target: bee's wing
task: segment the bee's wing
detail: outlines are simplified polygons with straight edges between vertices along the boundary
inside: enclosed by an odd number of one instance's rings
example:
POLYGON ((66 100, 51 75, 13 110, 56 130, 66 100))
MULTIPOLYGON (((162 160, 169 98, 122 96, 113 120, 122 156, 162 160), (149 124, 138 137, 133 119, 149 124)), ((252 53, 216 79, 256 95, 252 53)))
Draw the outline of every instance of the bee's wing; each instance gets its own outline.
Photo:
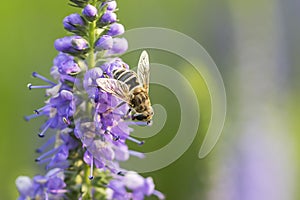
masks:
POLYGON ((106 92, 110 93, 124 101, 128 103, 130 102, 129 91, 129 87, 124 83, 120 81, 115 79, 105 78, 98 78, 96 81, 97 84, 100 88, 106 92))
POLYGON ((137 74, 139 82, 148 92, 149 89, 149 81, 150 71, 149 60, 148 53, 145 51, 143 51, 141 55, 138 63, 137 74))

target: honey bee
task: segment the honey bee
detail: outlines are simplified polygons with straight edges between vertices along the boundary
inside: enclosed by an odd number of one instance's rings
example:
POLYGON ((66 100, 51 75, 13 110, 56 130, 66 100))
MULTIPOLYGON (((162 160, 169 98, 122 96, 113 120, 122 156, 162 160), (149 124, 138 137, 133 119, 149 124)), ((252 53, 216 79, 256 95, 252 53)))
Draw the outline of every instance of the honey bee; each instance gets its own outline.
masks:
POLYGON ((132 118, 134 120, 144 121, 148 124, 151 123, 151 120, 154 113, 151 104, 149 96, 149 79, 150 73, 149 58, 147 52, 143 51, 141 54, 138 64, 137 72, 123 68, 117 69, 113 71, 113 78, 98 78, 96 81, 98 87, 108 93, 110 93, 120 99, 127 103, 130 107, 128 114, 133 111, 132 118))

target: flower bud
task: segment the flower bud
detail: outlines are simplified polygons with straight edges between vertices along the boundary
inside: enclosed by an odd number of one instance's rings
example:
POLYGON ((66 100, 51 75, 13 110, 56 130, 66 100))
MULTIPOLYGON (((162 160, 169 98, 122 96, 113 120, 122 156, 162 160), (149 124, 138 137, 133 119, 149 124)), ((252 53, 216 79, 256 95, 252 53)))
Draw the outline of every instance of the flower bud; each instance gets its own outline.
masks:
POLYGON ((122 34, 126 31, 125 30, 123 25, 118 23, 115 23, 111 25, 109 30, 108 30, 107 34, 111 36, 117 36, 122 34))
POLYGON ((82 13, 86 18, 86 19, 90 21, 94 21, 97 17, 97 15, 98 11, 97 11, 96 7, 93 6, 89 4, 83 9, 82 13))
POLYGON ((110 12, 105 12, 101 18, 101 22, 105 24, 108 24, 113 23, 117 21, 117 15, 115 13, 108 11, 110 12))
POLYGON ((86 53, 89 48, 88 43, 85 39, 79 36, 67 36, 67 37, 56 39, 54 45, 56 49, 57 50, 65 53, 76 54, 76 55, 79 54, 86 53))
POLYGON ((113 40, 111 36, 107 35, 104 35, 98 39, 95 43, 95 49, 98 51, 104 50, 108 50, 112 48, 113 46, 113 40))
POLYGON ((16 180, 16 185, 18 190, 21 195, 22 196, 26 197, 27 196, 31 196, 31 195, 33 188, 33 182, 29 177, 25 176, 19 176, 16 180))
POLYGON ((65 29, 71 32, 77 32, 82 30, 83 28, 84 30, 85 23, 81 16, 79 14, 75 13, 76 14, 72 14, 64 18, 63 23, 65 29))
POLYGON ((110 2, 106 2, 102 3, 101 7, 105 7, 103 6, 107 5, 107 10, 109 11, 113 11, 117 8, 117 4, 116 1, 108 1, 110 2))

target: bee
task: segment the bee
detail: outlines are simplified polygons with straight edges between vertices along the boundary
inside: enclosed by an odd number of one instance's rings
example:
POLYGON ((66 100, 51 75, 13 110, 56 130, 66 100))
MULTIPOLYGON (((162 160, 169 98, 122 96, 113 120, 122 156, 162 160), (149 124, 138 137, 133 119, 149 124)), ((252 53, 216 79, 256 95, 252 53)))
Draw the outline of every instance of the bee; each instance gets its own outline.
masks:
POLYGON ((106 92, 111 94, 122 100, 127 103, 130 107, 128 114, 132 112, 132 120, 144 121, 148 123, 147 124, 151 123, 151 120, 154 113, 151 104, 149 96, 149 78, 150 74, 149 57, 146 51, 142 51, 138 64, 137 72, 123 68, 117 69, 113 71, 113 78, 98 78, 96 81, 98 87, 106 92))

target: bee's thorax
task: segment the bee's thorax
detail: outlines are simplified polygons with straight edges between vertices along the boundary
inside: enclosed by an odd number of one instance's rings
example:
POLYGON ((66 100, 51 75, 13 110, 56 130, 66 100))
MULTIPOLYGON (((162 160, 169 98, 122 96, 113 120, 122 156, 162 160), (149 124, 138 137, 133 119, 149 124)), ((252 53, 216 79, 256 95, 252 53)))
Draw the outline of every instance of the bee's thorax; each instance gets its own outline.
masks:
POLYGON ((151 105, 149 97, 147 93, 144 88, 142 88, 138 87, 140 88, 135 88, 133 92, 132 93, 131 105, 134 110, 139 113, 142 113, 148 110, 151 105))

